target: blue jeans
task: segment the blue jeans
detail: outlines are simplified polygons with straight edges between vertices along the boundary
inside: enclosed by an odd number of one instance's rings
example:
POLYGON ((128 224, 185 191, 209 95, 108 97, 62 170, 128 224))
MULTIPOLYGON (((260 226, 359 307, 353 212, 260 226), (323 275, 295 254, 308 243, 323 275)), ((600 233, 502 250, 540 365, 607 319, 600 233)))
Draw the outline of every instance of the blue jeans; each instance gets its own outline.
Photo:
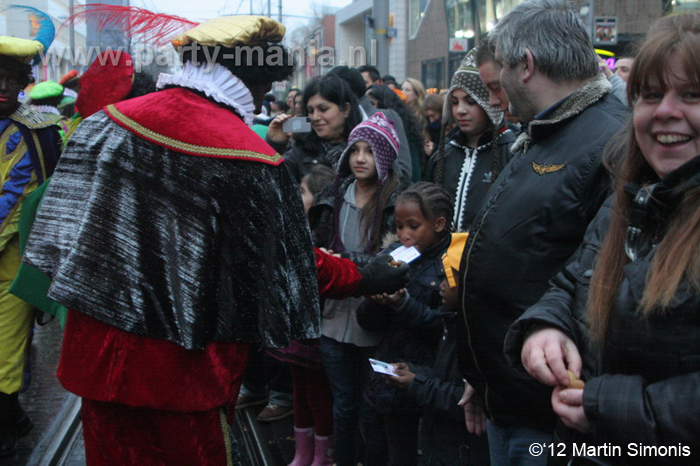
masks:
MULTIPOLYGON (((342 343, 327 337, 322 337, 320 344, 324 368, 328 379, 330 383, 333 396, 333 406, 334 428, 336 444, 336 460, 337 466, 356 466, 360 439, 359 424, 361 420, 367 441, 366 452, 368 457, 376 458, 383 452, 373 452, 373 443, 384 436, 383 427, 374 414, 362 402, 362 393, 371 370, 368 360, 374 353, 377 347, 360 347, 347 343, 342 343)), ((372 460, 363 464, 370 466, 377 460, 372 460)))
POLYGON ((547 462, 549 449, 545 448, 539 449, 540 455, 533 455, 529 448, 533 443, 548 444, 552 442, 552 433, 525 426, 499 426, 488 420, 487 427, 491 466, 545 466, 547 462))

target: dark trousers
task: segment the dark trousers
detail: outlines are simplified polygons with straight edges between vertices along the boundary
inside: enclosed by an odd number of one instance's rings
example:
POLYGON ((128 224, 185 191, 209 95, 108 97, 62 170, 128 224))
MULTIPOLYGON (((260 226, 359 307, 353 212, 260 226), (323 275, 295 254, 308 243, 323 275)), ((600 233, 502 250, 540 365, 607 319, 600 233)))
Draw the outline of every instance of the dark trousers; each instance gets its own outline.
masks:
POLYGON ((362 401, 363 391, 371 370, 368 359, 373 356, 377 347, 361 347, 351 344, 339 342, 322 336, 320 345, 323 358, 323 365, 333 393, 333 413, 336 444, 336 466, 357 466, 358 448, 360 441, 359 427, 361 423, 364 434, 366 453, 365 466, 378 466, 386 464, 386 439, 381 419, 368 409, 362 401))
POLYGON ((278 360, 272 357, 259 348, 251 348, 248 355, 248 360, 243 379, 241 394, 255 398, 264 398, 269 396, 270 403, 281 406, 289 407, 293 406, 292 393, 293 390, 291 372, 289 364, 278 360))
POLYGON ((384 421, 389 449, 389 466, 417 466, 418 462, 418 436, 420 416, 416 414, 384 414, 384 421))

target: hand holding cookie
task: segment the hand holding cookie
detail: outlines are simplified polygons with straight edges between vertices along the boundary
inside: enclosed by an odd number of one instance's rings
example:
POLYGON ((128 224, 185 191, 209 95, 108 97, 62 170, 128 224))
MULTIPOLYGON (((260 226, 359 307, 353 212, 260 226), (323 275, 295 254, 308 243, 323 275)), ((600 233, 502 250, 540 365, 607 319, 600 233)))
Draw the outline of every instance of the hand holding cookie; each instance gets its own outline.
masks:
POLYGON ((566 387, 566 388, 573 389, 584 389, 585 385, 585 383, 575 375, 572 371, 568 370, 567 369, 567 374, 569 377, 569 382, 566 387))

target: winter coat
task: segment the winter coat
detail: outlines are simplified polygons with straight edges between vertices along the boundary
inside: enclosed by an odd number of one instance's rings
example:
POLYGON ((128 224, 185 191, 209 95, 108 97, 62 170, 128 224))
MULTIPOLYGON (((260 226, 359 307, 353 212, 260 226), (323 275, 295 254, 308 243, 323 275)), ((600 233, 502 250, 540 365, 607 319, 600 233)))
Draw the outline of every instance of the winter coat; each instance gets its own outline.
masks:
MULTIPOLYGON (((326 301, 322 315, 322 335, 340 342, 354 344, 358 346, 376 346, 381 338, 381 332, 372 332, 364 330, 357 324, 356 315, 356 310, 362 301, 357 298, 348 298, 340 307, 335 303, 326 301)), ((309 220, 315 245, 319 247, 329 247, 335 231, 334 218, 336 187, 331 185, 317 196, 315 205, 309 210, 309 220)), ((381 213, 379 224, 380 228, 380 235, 395 231, 394 210, 394 204, 401 187, 390 196, 389 201, 381 213)), ((360 266, 364 265, 373 258, 375 254, 355 251, 346 251, 341 254, 360 266)), ((344 198, 355 178, 351 176, 342 182, 336 194, 344 198)))
MULTIPOLYGON (((390 326, 375 354, 375 359, 391 363, 402 361, 420 366, 431 365, 435 359, 435 354, 441 333, 441 320, 437 310, 440 304, 439 286, 442 279, 440 273, 442 269, 441 258, 449 245, 450 235, 446 236, 410 264, 409 281, 405 286, 407 297, 397 310, 366 299, 362 304, 364 312, 390 315, 390 326)), ((365 389, 365 398, 375 411, 381 413, 408 414, 418 414, 422 412, 422 408, 414 402, 406 399, 406 391, 386 384, 381 374, 373 373, 365 389)), ((387 250, 391 251, 399 247, 402 243, 396 242, 387 250)))
MULTIPOLYGON (((309 221, 315 246, 327 248, 331 243, 335 229, 334 222, 334 216, 335 188, 331 185, 324 189, 317 197, 313 205, 309 211, 309 221)), ((380 238, 390 232, 395 232, 394 207, 395 201, 404 187, 399 187, 392 195, 382 212, 379 224, 380 228, 380 238)), ((342 255, 350 259, 359 266, 364 265, 375 256, 373 254, 347 252, 342 255)), ((351 176, 344 180, 341 184, 339 190, 339 195, 343 197, 355 178, 351 176)))
POLYGON ((525 425, 549 431, 553 429, 556 418, 551 408, 550 398, 551 390, 528 376, 511 370, 503 354, 503 344, 508 327, 547 291, 549 279, 557 273, 581 242, 588 225, 609 193, 610 179, 601 161, 603 149, 627 118, 626 110, 615 97, 608 93, 610 84, 601 76, 592 80, 555 107, 537 116, 513 146, 514 157, 498 177, 471 227, 462 261, 459 287, 461 323, 458 340, 462 374, 483 397, 488 417, 498 425, 525 425))
MULTIPOLYGON (((474 149, 468 147, 466 143, 466 135, 457 127, 448 134, 443 158, 445 159, 443 177, 440 186, 446 190, 455 204, 454 208, 455 216, 453 220, 453 231, 467 231, 480 208, 492 183, 493 156, 492 151, 492 132, 487 132, 479 139, 478 146, 474 149), (464 208, 458 210, 458 204, 464 208)), ((509 149, 515 140, 513 132, 506 125, 496 139, 499 165, 501 172, 513 156, 509 149)), ((426 172, 426 180, 436 182, 436 171, 440 155, 436 148, 436 152, 428 161, 426 172)))
MULTIPOLYGON (((553 326, 572 337, 584 359, 584 410, 591 428, 590 437, 578 437, 577 442, 587 441, 591 444, 610 444, 620 446, 623 455, 640 451, 640 446, 659 447, 687 447, 693 456, 680 454, 635 456, 621 458, 598 458, 612 465, 624 460, 625 464, 697 464, 697 453, 700 449, 700 344, 700 293, 692 290, 687 282, 682 282, 667 315, 642 319, 636 312, 646 285, 646 278, 663 233, 677 202, 658 188, 654 192, 659 202, 652 202, 646 213, 640 257, 624 266, 623 277, 611 316, 603 347, 598 352, 589 347, 584 312, 595 257, 602 244, 612 211, 607 202, 589 228, 582 244, 568 266, 553 279, 551 289, 511 327, 505 346, 506 354, 513 366, 523 371, 520 361, 520 351, 525 334, 535 325, 553 326)), ((672 189, 683 179, 685 187, 697 187, 700 183, 700 157, 696 157, 660 181, 672 189)), ((640 187, 631 185, 626 190, 632 197, 640 187)))
POLYGON ((439 343, 434 363, 430 366, 418 366, 410 365, 410 370, 416 374, 406 393, 407 400, 423 408, 421 440, 422 456, 424 460, 421 464, 426 466, 441 465, 477 465, 488 464, 488 444, 486 436, 478 437, 468 432, 465 425, 464 409, 458 403, 464 392, 465 385, 458 368, 455 333, 457 314, 442 308, 440 314, 443 324, 443 334, 439 343))
MULTIPOLYGON (((345 142, 338 144, 319 144, 318 152, 314 153, 309 152, 300 142, 295 140, 283 155, 285 160, 284 164, 296 180, 300 182, 303 177, 310 172, 314 165, 319 164, 325 165, 335 170, 339 159, 345 146, 345 142), (328 148, 333 148, 330 152, 328 148)), ((274 145, 275 151, 280 145, 274 145)), ((270 139, 265 139, 269 143, 270 139)))

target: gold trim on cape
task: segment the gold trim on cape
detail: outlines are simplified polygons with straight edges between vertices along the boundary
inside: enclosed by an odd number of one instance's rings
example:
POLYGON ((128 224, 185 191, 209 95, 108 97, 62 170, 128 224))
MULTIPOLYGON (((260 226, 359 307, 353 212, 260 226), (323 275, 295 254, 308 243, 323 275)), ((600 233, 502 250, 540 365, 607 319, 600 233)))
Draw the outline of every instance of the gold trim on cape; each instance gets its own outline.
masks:
POLYGON ((225 157, 256 160, 268 163, 277 164, 284 159, 277 153, 273 155, 268 155, 253 151, 235 149, 196 145, 180 141, 153 131, 126 116, 122 113, 113 105, 108 105, 105 110, 110 116, 135 133, 142 136, 146 139, 163 146, 187 153, 206 156, 225 157))

